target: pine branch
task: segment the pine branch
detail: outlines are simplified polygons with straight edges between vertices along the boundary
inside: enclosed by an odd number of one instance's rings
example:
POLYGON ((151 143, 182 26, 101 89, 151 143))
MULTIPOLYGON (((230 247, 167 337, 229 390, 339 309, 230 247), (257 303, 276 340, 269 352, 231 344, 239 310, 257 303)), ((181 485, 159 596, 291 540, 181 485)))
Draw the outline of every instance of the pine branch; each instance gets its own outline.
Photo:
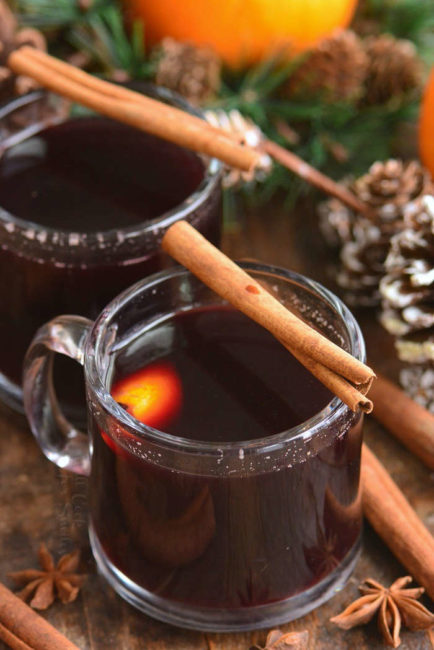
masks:
POLYGON ((377 21, 381 32, 385 32, 390 33, 398 38, 405 38, 417 43, 421 33, 434 27, 434 5, 432 0, 367 0, 366 7, 367 13, 377 21))
POLYGON ((379 31, 389 33, 398 38, 411 40, 416 46, 422 59, 430 65, 434 62, 434 0, 366 0, 364 11, 364 15, 378 24, 379 31))
POLYGON ((105 7, 118 4, 113 0, 94 0, 87 9, 84 3, 80 3, 80 0, 16 0, 16 8, 20 22, 23 25, 35 27, 42 30, 62 30, 70 26, 80 24, 87 21, 91 15, 97 13, 105 7))
MULTIPOLYGON (((219 96, 208 108, 236 109, 256 123, 268 137, 291 149, 306 161, 337 179, 347 175, 359 176, 376 160, 391 157, 394 137, 400 123, 416 120, 418 101, 414 96, 403 97, 381 106, 369 107, 352 103, 323 103, 319 99, 301 102, 286 98, 280 91, 281 87, 302 62, 304 56, 284 63, 282 57, 277 56, 241 72, 225 70, 219 96), (298 142, 288 142, 278 126, 279 121, 287 124, 297 133, 298 142), (340 158, 335 156, 334 144, 347 154, 340 158)), ((91 0, 88 9, 85 0, 16 0, 23 24, 30 24, 57 34, 53 44, 56 49, 61 41, 89 54, 91 70, 109 77, 122 70, 127 77, 139 79, 154 78, 156 57, 146 51, 143 24, 136 21, 129 30, 125 28, 120 0, 91 0)), ((388 32, 399 38, 407 38, 413 41, 427 60, 434 60, 434 0, 365 0, 361 16, 374 21, 379 32, 388 32)), ((276 192, 283 192, 289 203, 301 194, 312 192, 311 187, 276 164, 265 182, 245 188, 245 193, 259 201, 269 200, 276 192)))
POLYGON ((118 70, 124 71, 128 77, 139 79, 151 78, 153 74, 153 63, 146 58, 143 24, 139 21, 134 22, 130 35, 125 29, 121 11, 118 5, 112 5, 104 7, 90 17, 87 21, 72 27, 67 36, 67 40, 78 49, 87 52, 102 72, 109 75, 118 70))

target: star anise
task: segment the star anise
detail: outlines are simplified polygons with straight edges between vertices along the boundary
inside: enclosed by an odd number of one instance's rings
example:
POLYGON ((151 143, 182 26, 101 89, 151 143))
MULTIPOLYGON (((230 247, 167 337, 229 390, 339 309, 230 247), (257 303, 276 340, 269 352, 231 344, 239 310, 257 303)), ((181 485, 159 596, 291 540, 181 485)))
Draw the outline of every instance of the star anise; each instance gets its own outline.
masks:
POLYGON ((35 609, 46 609, 53 603, 56 596, 65 604, 75 600, 86 576, 76 573, 80 559, 80 554, 78 550, 62 556, 56 565, 45 544, 41 544, 38 553, 39 564, 42 570, 30 569, 7 574, 17 585, 26 585, 16 595, 25 600, 34 595, 29 604, 35 609))
POLYGON ((266 644, 264 647, 258 646, 253 646, 259 650, 306 650, 308 642, 309 634, 307 630, 300 631, 296 631, 285 633, 278 629, 273 629, 268 634, 266 640, 266 644))
POLYGON ((337 555, 337 542, 338 542, 336 533, 325 533, 320 527, 319 531, 317 544, 310 547, 304 547, 304 553, 307 564, 313 571, 316 575, 321 576, 328 574, 338 566, 339 562, 337 555))
POLYGON ((424 588, 405 588, 412 580, 412 576, 406 576, 396 580, 390 587, 386 588, 375 580, 369 578, 359 587, 362 597, 353 602, 340 614, 330 619, 334 623, 344 630, 369 622, 378 611, 378 626, 386 644, 395 648, 399 646, 401 642, 399 635, 402 623, 412 630, 423 630, 428 629, 434 625, 434 614, 429 611, 417 600, 424 593, 424 588))

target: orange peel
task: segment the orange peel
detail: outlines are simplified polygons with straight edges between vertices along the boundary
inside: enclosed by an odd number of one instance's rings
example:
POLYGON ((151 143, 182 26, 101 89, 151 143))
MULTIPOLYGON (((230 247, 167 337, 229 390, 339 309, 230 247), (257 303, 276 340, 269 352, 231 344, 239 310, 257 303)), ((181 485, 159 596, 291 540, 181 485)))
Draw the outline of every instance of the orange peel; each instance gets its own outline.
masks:
POLYGON ((112 397, 119 403, 132 415, 138 420, 150 426, 160 429, 168 424, 179 412, 182 405, 182 388, 181 381, 174 367, 169 362, 156 362, 116 382, 111 390, 112 397))

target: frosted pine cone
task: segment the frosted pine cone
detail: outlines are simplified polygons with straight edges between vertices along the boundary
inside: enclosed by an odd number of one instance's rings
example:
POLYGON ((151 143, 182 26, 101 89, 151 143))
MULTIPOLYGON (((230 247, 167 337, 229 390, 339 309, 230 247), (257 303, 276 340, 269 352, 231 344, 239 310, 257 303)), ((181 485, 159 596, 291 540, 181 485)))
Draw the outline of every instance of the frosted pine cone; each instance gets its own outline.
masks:
POLYGON ((383 302, 381 321, 387 330, 400 338, 397 343, 400 358, 407 361, 423 362, 429 360, 434 360, 434 343, 431 337, 431 330, 434 326, 434 196, 427 195, 409 204, 404 208, 404 229, 392 239, 389 253, 385 262, 386 274, 380 285, 383 302), (418 333, 416 340, 412 335, 418 333))
POLYGON ((305 97, 320 96, 325 100, 331 102, 356 100, 361 95, 365 78, 367 73, 368 59, 361 40, 352 30, 337 30, 332 36, 323 40, 319 44, 296 70, 283 89, 284 95, 305 97))
MULTIPOLYGON (((237 142, 254 148, 258 147, 265 136, 261 130, 251 119, 244 116, 236 109, 227 112, 223 110, 209 110, 205 111, 205 118, 211 125, 225 131, 233 137, 237 142)), ((263 181, 271 170, 272 166, 272 162, 268 155, 263 155, 261 159, 261 165, 248 171, 244 171, 230 167, 226 167, 223 179, 223 186, 226 188, 238 187, 246 183, 254 183, 258 181, 263 181)))
POLYGON ((217 92, 220 86, 221 62, 212 50, 205 48, 199 48, 189 44, 180 42, 168 37, 162 40, 158 53, 156 76, 156 83, 164 86, 181 94, 193 104, 197 105, 202 103, 217 92))
POLYGON ((383 34, 366 40, 366 52, 368 56, 368 65, 366 81, 366 102, 370 104, 380 104, 386 102, 392 98, 399 98, 413 90, 421 87, 422 81, 422 65, 415 46, 411 41, 397 39, 387 34, 383 34))
POLYGON ((407 394, 413 399, 427 409, 434 413, 434 363, 428 362, 424 364, 411 365, 401 371, 400 376, 400 383, 407 394))
POLYGON ((383 163, 379 162, 373 164, 368 173, 353 182, 350 186, 355 195, 372 208, 373 215, 370 219, 353 211, 334 198, 320 206, 320 226, 328 242, 340 248, 341 266, 337 273, 337 282, 344 290, 345 298, 350 304, 366 306, 380 303, 379 283, 384 273, 384 263, 388 252, 391 237, 402 230, 404 226, 403 209, 409 202, 434 189, 429 173, 416 161, 405 163, 393 159, 383 163))
POLYGON ((382 307, 381 321, 385 328, 397 337, 395 343, 399 358, 409 364, 401 373, 401 382, 406 391, 417 401, 434 411, 434 196, 427 195, 407 205, 404 210, 404 230, 392 238, 390 251, 385 261, 386 273, 380 285, 383 302, 382 307))

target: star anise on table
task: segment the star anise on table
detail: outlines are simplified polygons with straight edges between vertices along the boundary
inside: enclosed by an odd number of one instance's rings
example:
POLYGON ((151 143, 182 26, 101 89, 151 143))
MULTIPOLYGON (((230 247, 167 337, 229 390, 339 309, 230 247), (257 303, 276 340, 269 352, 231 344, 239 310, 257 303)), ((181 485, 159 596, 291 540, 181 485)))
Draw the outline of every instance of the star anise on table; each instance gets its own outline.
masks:
POLYGON ((306 650, 308 642, 309 634, 307 630, 300 631, 296 631, 285 633, 278 629, 273 629, 268 634, 266 639, 265 646, 254 646, 255 649, 260 650, 306 650))
POLYGON ((16 595, 25 601, 33 595, 29 605, 35 609, 43 610, 49 607, 54 601, 57 596, 61 602, 65 604, 75 600, 86 576, 76 573, 80 560, 80 554, 78 550, 62 556, 56 566, 52 555, 44 544, 41 544, 38 553, 38 558, 41 569, 29 569, 7 574, 19 586, 26 585, 16 595))
POLYGON ((431 628, 434 624, 434 615, 417 600, 424 592, 424 588, 405 588, 412 580, 412 576, 406 576, 398 579, 388 588, 369 578, 359 587, 362 597, 353 602, 340 614, 330 619, 334 623, 343 629, 349 629, 369 622, 378 611, 378 626, 386 644, 397 649, 401 642, 399 635, 402 623, 411 630, 425 630, 431 628))

